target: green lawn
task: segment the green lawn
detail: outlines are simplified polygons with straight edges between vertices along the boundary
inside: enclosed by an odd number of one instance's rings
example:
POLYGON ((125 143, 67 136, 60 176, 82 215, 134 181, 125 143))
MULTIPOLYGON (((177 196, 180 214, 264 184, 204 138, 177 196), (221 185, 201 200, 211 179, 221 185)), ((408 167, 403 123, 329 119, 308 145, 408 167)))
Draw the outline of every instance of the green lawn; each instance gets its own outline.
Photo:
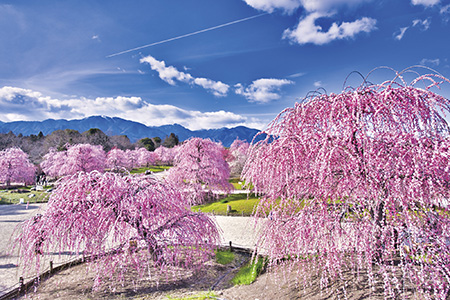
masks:
POLYGON ((239 178, 232 178, 230 179, 229 180, 229 181, 233 186, 235 190, 241 190, 243 189, 243 185, 244 181, 243 181, 239 178))
POLYGON ((173 297, 169 296, 165 299, 176 300, 198 300, 213 299, 217 299, 218 296, 213 292, 206 292, 200 294, 189 296, 180 298, 178 297, 173 297))
MULTIPOLYGON (((0 204, 17 204, 19 203, 21 198, 23 198, 25 203, 29 202, 30 203, 47 202, 49 197, 50 193, 46 193, 45 191, 30 191, 30 187, 22 187, 18 189, 21 190, 28 191, 24 193, 11 193, 10 191, 6 190, 1 190, 0 193, 0 204), (32 194, 36 195, 33 197, 28 197, 32 194)), ((52 187, 43 187, 47 189, 52 187)))
POLYGON ((151 166, 149 167, 143 167, 131 170, 130 173, 133 174, 145 173, 146 171, 150 171, 155 173, 160 172, 167 170, 171 168, 171 166, 151 166))
POLYGON ((230 205, 232 209, 230 215, 241 215, 248 216, 252 215, 255 206, 259 204, 259 199, 254 194, 250 194, 247 200, 247 194, 232 194, 221 200, 217 202, 194 206, 192 207, 192 211, 200 211, 207 213, 213 213, 219 215, 227 215, 227 206, 230 205))
POLYGON ((235 258, 235 257, 234 253, 229 250, 224 250, 226 251, 220 250, 216 250, 215 253, 216 262, 223 265, 226 265, 232 262, 235 258))

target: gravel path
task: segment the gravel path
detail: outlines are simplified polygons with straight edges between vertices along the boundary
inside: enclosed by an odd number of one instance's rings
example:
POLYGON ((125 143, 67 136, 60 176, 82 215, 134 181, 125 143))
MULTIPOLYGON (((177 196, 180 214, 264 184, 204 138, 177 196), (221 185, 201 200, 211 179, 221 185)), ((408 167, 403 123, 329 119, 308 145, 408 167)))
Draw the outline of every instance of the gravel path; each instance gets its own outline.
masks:
POLYGON ((222 236, 222 245, 229 245, 230 240, 234 246, 239 247, 250 249, 254 249, 256 242, 257 242, 258 234, 261 229, 261 221, 255 226, 255 220, 250 217, 241 217, 237 216, 233 217, 221 216, 214 216, 215 220, 218 226, 221 230, 222 236))
MULTIPOLYGON (((24 220, 28 219, 34 215, 41 212, 45 208, 45 204, 31 204, 27 207, 26 205, 0 205, 0 296, 4 294, 18 286, 20 276, 22 276, 22 272, 17 265, 17 251, 10 253, 11 237, 17 225, 24 220)), ((253 249, 257 239, 257 235, 258 231, 261 226, 255 226, 253 219, 248 217, 236 217, 214 216, 216 223, 220 229, 222 234, 222 245, 228 246, 230 241, 235 247, 239 247, 253 249)), ((72 253, 69 252, 62 255, 55 254, 46 256, 46 261, 43 265, 49 265, 49 261, 52 260, 55 267, 62 263, 79 258, 72 253)))
POLYGON ((17 259, 16 250, 14 253, 10 253, 11 237, 17 225, 24 220, 28 219, 32 216, 38 213, 45 204, 31 204, 27 207, 26 205, 0 205, 0 296, 10 290, 16 287, 19 281, 19 270, 17 266, 17 259))

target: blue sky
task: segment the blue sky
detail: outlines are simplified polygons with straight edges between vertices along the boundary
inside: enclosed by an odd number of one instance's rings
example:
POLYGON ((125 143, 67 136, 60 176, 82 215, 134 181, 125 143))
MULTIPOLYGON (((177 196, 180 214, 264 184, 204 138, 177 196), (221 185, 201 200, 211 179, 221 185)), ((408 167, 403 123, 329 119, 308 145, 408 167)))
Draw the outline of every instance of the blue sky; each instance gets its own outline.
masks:
MULTIPOLYGON (((329 93, 342 91, 345 78, 355 70, 366 76, 374 67, 387 66, 399 71, 414 65, 425 65, 450 78, 450 1, 436 0, 187 0, 80 1, 15 0, 0 2, 0 121, 59 119, 76 119, 94 115, 116 116, 154 126, 177 123, 192 129, 246 126, 261 129, 286 107, 291 107, 308 93, 322 87, 329 93)), ((394 78, 395 74, 382 68, 371 75, 370 80, 376 83, 394 78)), ((358 86, 362 78, 353 74, 348 78, 347 85, 358 86)), ((445 88, 439 92, 448 98, 450 94, 445 88)), ((429 71, 417 68, 421 75, 429 71)))

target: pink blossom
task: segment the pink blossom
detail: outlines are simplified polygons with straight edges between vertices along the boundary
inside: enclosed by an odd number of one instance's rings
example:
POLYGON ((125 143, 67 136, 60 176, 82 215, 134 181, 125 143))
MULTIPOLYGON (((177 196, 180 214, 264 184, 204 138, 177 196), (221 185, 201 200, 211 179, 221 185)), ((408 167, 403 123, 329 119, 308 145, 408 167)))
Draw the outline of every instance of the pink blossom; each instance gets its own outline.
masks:
POLYGON ((58 177, 66 175, 70 175, 80 171, 89 172, 95 170, 104 171, 106 163, 106 156, 102 146, 98 145, 82 144, 78 144, 76 145, 68 145, 67 150, 61 151, 56 151, 55 149, 51 149, 45 156, 41 166, 44 172, 50 176, 58 177))
POLYGON ((250 144, 245 141, 240 140, 236 139, 231 145, 229 149, 229 153, 226 159, 230 167, 231 173, 232 174, 240 176, 244 166, 247 159, 247 153, 250 146, 250 144))
POLYGON ((137 158, 138 164, 140 167, 145 166, 147 167, 154 164, 156 160, 156 156, 154 153, 154 152, 149 151, 145 148, 139 148, 135 150, 137 154, 138 160, 137 158))
POLYGON ((175 185, 188 194, 192 204, 201 203, 211 196, 213 191, 219 191, 227 193, 232 189, 232 185, 228 181, 230 174, 229 168, 224 158, 223 146, 208 139, 192 138, 183 143, 179 148, 175 157, 174 166, 169 171, 167 180, 175 185))
POLYGON ((160 146, 154 151, 155 155, 155 161, 161 165, 173 165, 174 160, 178 147, 169 148, 162 146, 160 146))
POLYGON ((106 167, 113 171, 117 171, 121 169, 122 168, 128 168, 129 164, 126 153, 122 150, 117 148, 113 148, 107 153, 106 158, 106 167))

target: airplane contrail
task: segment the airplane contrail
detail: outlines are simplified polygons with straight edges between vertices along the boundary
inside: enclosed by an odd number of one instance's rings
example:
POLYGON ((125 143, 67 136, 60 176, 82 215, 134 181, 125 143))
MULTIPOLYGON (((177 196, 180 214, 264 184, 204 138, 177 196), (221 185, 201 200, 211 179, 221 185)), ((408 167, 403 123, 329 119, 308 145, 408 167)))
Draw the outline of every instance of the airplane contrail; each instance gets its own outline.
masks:
POLYGON ((241 19, 223 24, 212 27, 194 32, 175 37, 142 46, 119 52, 106 56, 108 58, 116 56, 134 51, 153 46, 161 44, 180 39, 198 34, 217 29, 245 21, 259 17, 265 15, 269 14, 267 13, 264 13, 241 19))

